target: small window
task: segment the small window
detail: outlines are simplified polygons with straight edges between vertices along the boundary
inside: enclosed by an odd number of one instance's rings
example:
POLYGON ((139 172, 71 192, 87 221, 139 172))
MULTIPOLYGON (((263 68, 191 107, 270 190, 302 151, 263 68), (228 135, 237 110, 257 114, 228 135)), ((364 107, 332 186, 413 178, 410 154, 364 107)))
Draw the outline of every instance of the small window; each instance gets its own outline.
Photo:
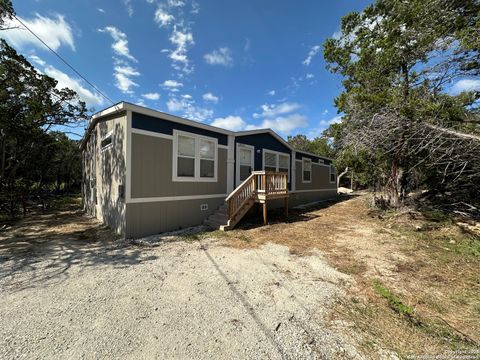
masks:
POLYGON ((330 181, 331 183, 335 183, 336 181, 336 170, 334 165, 330 165, 330 181))
POLYGON ((174 161, 173 181, 216 181, 217 153, 217 140, 213 138, 209 138, 194 134, 181 132, 174 130, 174 147, 173 151, 174 161))
POLYGON ((178 135, 178 143, 177 176, 180 177, 195 177, 195 138, 182 135, 178 135))
POLYGON ((101 141, 101 149, 104 150, 112 146, 113 142, 113 132, 109 132, 101 141))
POLYGON ((324 164, 325 163, 324 159, 318 159, 318 163, 320 164, 324 164))
POLYGON ((289 156, 287 155, 280 155, 279 153, 279 160, 278 171, 280 172, 284 172, 288 173, 289 171, 289 156))
POLYGON ((263 167, 265 171, 284 172, 288 173, 287 181, 289 182, 290 174, 290 158, 289 154, 281 153, 268 150, 264 150, 264 162, 263 167))
POLYGON ((302 182, 307 183, 311 183, 312 163, 311 159, 307 158, 303 158, 302 161, 302 182))
POLYGON ((265 159, 264 170, 267 171, 277 171, 276 154, 274 153, 269 152, 265 151, 265 159))

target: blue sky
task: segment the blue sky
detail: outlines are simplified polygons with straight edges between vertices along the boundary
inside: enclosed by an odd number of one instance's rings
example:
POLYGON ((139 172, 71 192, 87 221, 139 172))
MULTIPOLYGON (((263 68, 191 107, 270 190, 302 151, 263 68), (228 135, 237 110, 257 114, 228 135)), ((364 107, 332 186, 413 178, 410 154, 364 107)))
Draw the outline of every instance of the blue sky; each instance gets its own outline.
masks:
MULTIPOLYGON (((210 124, 236 130, 270 127, 284 136, 302 133, 312 137, 317 136, 333 121, 339 121, 332 99, 341 91, 340 78, 326 71, 321 46, 324 40, 338 31, 341 17, 351 11, 361 11, 370 1, 352 0, 329 1, 245 0, 240 1, 186 0, 100 0, 93 2, 78 1, 38 0, 13 1, 17 15, 53 48, 115 102, 123 100, 210 124)), ((71 71, 26 31, 17 29, 0 33, 12 45, 25 56, 41 71, 59 80, 60 84, 75 89, 92 109, 99 110, 111 105, 71 71)))

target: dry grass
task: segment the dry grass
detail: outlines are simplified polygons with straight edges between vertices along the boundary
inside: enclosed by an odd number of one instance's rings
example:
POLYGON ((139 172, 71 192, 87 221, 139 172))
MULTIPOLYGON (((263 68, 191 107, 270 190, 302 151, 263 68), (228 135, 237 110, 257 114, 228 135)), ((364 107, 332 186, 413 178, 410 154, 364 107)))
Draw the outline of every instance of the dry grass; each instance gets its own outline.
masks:
POLYGON ((480 236, 443 214, 433 214, 408 211, 387 214, 370 212, 368 196, 364 195, 335 203, 324 204, 307 212, 292 212, 287 223, 281 213, 270 213, 271 225, 261 226, 260 217, 249 220, 234 231, 215 234, 225 245, 238 248, 257 247, 267 242, 272 242, 288 246, 291 252, 298 255, 309 254, 312 249, 320 249, 325 253, 330 263, 341 271, 353 275, 357 284, 349 290, 349 296, 338 303, 331 320, 346 320, 353 323, 360 336, 360 344, 367 354, 374 354, 378 346, 392 349, 402 356, 426 354, 439 354, 455 349, 476 348, 480 342, 480 236), (411 315, 397 309, 412 309, 411 315), (392 306, 392 302, 400 302, 401 306, 392 306))

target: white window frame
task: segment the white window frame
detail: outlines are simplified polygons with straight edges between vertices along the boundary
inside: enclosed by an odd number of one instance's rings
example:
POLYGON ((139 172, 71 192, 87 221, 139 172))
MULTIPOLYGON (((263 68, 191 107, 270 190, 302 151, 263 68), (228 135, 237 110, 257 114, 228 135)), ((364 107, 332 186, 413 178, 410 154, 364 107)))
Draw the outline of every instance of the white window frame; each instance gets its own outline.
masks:
POLYGON ((113 128, 112 130, 108 132, 105 136, 101 138, 100 144, 101 152, 103 152, 113 147, 114 141, 113 132, 114 134, 113 128), (109 137, 111 137, 111 143, 104 147, 102 147, 102 142, 109 137))
POLYGON ((173 130, 172 167, 172 182, 218 182, 218 139, 193 133, 186 132, 178 130, 173 130), (179 135, 196 139, 195 140, 195 150, 194 173, 194 177, 181 177, 177 176, 178 162, 178 139, 179 135), (201 139, 209 141, 214 143, 214 178, 200 177, 200 141, 201 139))
POLYGON ((265 169, 265 154, 268 153, 275 154, 276 156, 276 170, 278 173, 279 169, 279 155, 288 156, 288 171, 287 182, 290 183, 291 175, 290 177, 291 169, 291 161, 290 154, 271 150, 267 149, 263 149, 262 168, 264 171, 265 169))
POLYGON ((329 167, 329 182, 332 183, 336 183, 337 178, 336 169, 334 165, 332 164, 330 164, 329 167), (332 180, 332 174, 335 174, 335 178, 332 182, 331 178, 332 180), (334 169, 334 171, 331 170, 334 169))
POLYGON ((302 183, 311 183, 312 181, 313 169, 312 162, 312 158, 302 157, 302 183), (304 163, 305 159, 308 162, 310 162, 310 180, 305 180, 304 175, 305 170, 304 169, 304 163))
POLYGON ((240 177, 240 157, 239 153, 241 148, 246 148, 251 150, 251 163, 252 171, 254 171, 255 163, 254 164, 255 152, 255 147, 250 145, 240 143, 236 143, 236 154, 237 158, 236 165, 236 181, 235 183, 237 187, 241 184, 240 177))

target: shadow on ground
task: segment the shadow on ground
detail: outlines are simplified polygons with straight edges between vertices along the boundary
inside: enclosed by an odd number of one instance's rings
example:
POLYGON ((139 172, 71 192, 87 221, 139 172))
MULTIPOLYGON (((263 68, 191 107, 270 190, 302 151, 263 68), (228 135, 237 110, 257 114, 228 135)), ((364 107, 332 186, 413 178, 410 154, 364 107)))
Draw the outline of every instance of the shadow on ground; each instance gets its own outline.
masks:
POLYGON ((73 265, 81 266, 80 271, 87 267, 104 266, 125 267, 135 265, 145 261, 154 260, 153 257, 142 256, 142 250, 122 240, 108 228, 78 211, 63 211, 44 214, 34 214, 18 222, 0 233, 0 287, 6 287, 18 290, 36 286, 41 284, 62 281, 68 278, 68 271, 73 265))
MULTIPOLYGON (((315 213, 317 210, 321 210, 356 197, 356 195, 340 195, 333 199, 328 199, 304 208, 289 208, 288 218, 284 215, 284 208, 268 209, 268 224, 271 225, 282 223, 293 223, 310 221, 321 216, 315 213)), ((264 226, 261 211, 253 212, 240 221, 236 228, 239 230, 248 230, 258 228, 264 226)))

